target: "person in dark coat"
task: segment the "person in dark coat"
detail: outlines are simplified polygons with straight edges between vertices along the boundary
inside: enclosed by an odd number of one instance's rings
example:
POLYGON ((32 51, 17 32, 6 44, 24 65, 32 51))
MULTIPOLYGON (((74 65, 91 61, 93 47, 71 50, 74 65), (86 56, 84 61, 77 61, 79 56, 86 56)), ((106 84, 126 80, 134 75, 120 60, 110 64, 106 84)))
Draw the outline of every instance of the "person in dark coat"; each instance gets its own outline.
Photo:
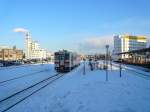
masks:
POLYGON ((92 72, 94 68, 93 67, 92 59, 90 59, 89 62, 90 69, 92 72))

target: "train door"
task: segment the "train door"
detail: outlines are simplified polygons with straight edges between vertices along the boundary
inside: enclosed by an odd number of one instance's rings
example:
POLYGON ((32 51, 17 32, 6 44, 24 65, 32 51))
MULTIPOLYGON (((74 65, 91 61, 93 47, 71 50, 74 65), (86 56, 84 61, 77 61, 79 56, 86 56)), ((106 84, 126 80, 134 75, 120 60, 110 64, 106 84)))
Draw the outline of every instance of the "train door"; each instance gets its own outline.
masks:
POLYGON ((65 67, 66 71, 70 71, 70 53, 65 53, 65 67))
POLYGON ((54 59, 55 57, 55 68, 57 71, 60 65, 59 64, 59 55, 56 51, 55 55, 54 59))
POLYGON ((72 52, 71 54, 71 69, 75 68, 74 67, 74 57, 72 52))
POLYGON ((64 63, 65 59, 63 58, 65 58, 64 54, 62 54, 59 56, 59 60, 60 70, 63 71, 64 71, 65 67, 65 61, 64 63))

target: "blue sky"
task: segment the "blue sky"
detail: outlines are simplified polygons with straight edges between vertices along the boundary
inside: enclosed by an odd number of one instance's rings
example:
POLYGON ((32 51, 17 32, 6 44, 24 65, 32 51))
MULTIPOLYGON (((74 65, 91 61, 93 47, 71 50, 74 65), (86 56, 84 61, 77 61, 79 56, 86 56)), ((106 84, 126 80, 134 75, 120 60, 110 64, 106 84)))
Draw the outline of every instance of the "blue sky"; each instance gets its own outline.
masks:
POLYGON ((68 49, 78 51, 79 49, 82 51, 88 52, 90 51, 99 52, 103 51, 104 45, 108 43, 112 45, 112 36, 118 34, 122 34, 143 35, 150 36, 150 6, 149 8, 150 0, 0 0, 0 45, 7 45, 11 46, 16 45, 23 50, 24 46, 24 35, 20 33, 13 32, 13 29, 18 28, 23 28, 28 29, 31 33, 33 39, 38 40, 42 47, 46 49, 51 51, 55 51, 61 49, 68 49))

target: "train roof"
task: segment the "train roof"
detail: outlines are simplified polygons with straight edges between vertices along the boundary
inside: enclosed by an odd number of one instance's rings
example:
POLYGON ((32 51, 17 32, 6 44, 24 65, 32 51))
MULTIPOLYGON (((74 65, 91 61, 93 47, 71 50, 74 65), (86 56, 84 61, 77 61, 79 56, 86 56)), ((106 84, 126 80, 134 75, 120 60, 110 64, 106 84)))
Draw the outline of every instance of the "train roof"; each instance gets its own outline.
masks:
POLYGON ((59 53, 57 54, 64 53, 72 53, 69 51, 65 50, 61 50, 54 53, 56 54, 59 53))
POLYGON ((67 54, 69 53, 72 54, 78 54, 75 52, 73 52, 65 50, 61 50, 54 53, 57 54, 65 54, 63 53, 67 54))

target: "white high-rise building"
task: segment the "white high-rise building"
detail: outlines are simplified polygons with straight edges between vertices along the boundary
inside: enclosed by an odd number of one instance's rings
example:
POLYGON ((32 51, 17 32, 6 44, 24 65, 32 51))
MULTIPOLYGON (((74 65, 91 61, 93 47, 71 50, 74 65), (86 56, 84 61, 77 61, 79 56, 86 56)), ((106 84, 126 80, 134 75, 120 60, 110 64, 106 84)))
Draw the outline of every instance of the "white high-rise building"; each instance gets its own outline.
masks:
POLYGON ((32 41, 29 33, 28 31, 25 35, 25 55, 26 59, 30 59, 31 55, 31 49, 32 51, 31 47, 32 41))
MULTIPOLYGON (((116 35, 118 36, 114 36, 114 49, 113 54, 121 53, 135 50, 146 48, 147 44, 147 38, 143 36, 138 36, 124 35, 116 35)), ((121 57, 117 57, 117 55, 115 56, 118 58, 123 58, 121 59, 128 58, 128 55, 121 55, 121 57)))
POLYGON ((31 38, 29 33, 27 31, 25 39, 25 55, 26 59, 46 59, 46 50, 40 48, 40 46, 38 42, 37 41, 33 41, 31 38))

